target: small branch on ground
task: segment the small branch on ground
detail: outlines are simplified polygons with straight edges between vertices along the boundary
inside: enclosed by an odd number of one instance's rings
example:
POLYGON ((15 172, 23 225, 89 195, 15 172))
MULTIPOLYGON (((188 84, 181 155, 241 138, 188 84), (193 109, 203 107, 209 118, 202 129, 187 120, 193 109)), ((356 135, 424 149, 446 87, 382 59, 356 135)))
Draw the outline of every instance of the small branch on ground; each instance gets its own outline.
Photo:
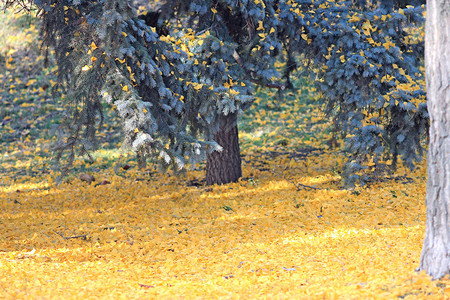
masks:
POLYGON ((145 288, 153 288, 156 286, 149 285, 138 283, 140 287, 145 288))
POLYGON ((62 234, 55 231, 54 231, 55 233, 64 239, 68 240, 69 239, 73 239, 80 238, 84 240, 88 239, 87 238, 87 234, 80 235, 70 236, 65 236, 62 234))
POLYGON ((134 243, 132 235, 130 238, 130 236, 125 229, 125 227, 122 228, 122 229, 124 233, 125 234, 127 239, 127 243, 130 245, 133 245, 134 243))
MULTIPOLYGON (((296 183, 293 181, 289 179, 282 173, 281 172, 281 176, 288 182, 294 185, 297 189, 297 191, 299 191, 303 189, 310 189, 317 190, 321 190, 323 189, 312 186, 306 185, 300 183, 296 183)), ((273 171, 274 175, 277 175, 274 169, 273 171)), ((289 168, 285 168, 286 171, 289 168)))
POLYGON ((296 183, 291 180, 287 178, 283 175, 284 179, 295 186, 297 189, 297 191, 299 191, 303 189, 308 189, 321 190, 321 188, 318 188, 313 186, 305 185, 300 183, 296 183))

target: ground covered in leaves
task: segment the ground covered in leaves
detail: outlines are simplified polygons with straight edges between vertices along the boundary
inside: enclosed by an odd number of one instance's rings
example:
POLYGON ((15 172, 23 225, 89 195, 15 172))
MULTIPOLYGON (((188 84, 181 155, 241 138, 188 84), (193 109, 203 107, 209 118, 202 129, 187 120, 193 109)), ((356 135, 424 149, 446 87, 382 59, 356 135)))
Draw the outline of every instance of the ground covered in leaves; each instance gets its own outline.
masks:
POLYGON ((388 299, 443 299, 450 296, 449 280, 432 281, 426 275, 413 271, 418 266, 425 227, 425 210, 426 162, 412 172, 401 168, 394 174, 383 176, 363 187, 343 190, 340 175, 346 156, 341 147, 330 147, 326 121, 319 109, 320 98, 304 79, 297 79, 298 91, 288 92, 282 100, 272 91, 260 91, 252 108, 240 121, 244 176, 240 182, 223 186, 204 186, 202 165, 180 177, 157 172, 151 164, 147 170, 138 170, 133 156, 113 149, 118 141, 112 111, 102 134, 102 149, 94 154, 95 162, 78 159, 73 173, 57 187, 51 165, 51 145, 55 138, 61 99, 54 97, 52 75, 55 70, 40 65, 41 58, 30 48, 36 28, 30 27, 30 37, 5 41, 5 35, 0 32, 0 42, 11 47, 1 54, 0 93, 2 104, 0 111, 0 296, 8 299, 29 298, 205 298, 234 299, 238 298, 355 299, 373 298, 388 299))

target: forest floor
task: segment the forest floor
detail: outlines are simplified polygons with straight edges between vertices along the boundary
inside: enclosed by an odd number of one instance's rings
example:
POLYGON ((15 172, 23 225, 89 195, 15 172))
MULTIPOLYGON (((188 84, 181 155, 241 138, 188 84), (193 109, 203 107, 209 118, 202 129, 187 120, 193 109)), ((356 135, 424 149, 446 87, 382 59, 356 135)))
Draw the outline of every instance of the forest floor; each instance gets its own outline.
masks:
POLYGON ((326 143, 330 139, 329 124, 320 109, 320 97, 304 77, 297 80, 297 92, 287 92, 283 100, 270 90, 259 90, 253 107, 242 116, 239 126, 243 159, 243 178, 237 183, 220 186, 205 186, 203 165, 180 176, 159 173, 151 163, 147 170, 139 170, 132 154, 117 149, 120 142, 120 133, 113 109, 106 107, 106 121, 101 134, 101 149, 93 154, 94 163, 82 157, 76 160, 74 169, 59 186, 55 184, 52 147, 56 140, 63 107, 59 92, 55 90, 55 67, 44 67, 45 57, 38 52, 37 31, 28 17, 0 14, 0 61, 0 298, 12 299, 33 298, 189 298, 245 299, 250 298, 341 299, 450 299, 450 284, 448 279, 433 281, 423 273, 417 273, 425 228, 426 162, 421 162, 413 172, 400 167, 395 173, 379 177, 365 185, 350 189, 343 189, 340 173, 347 158, 343 146, 331 149, 326 143), (97 179, 90 184, 80 179, 87 174, 97 179))

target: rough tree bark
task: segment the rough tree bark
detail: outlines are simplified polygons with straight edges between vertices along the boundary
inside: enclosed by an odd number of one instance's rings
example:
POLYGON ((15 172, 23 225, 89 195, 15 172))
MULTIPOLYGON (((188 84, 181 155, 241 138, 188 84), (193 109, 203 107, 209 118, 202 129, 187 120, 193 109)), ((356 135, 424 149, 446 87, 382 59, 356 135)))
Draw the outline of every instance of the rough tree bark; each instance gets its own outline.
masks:
POLYGON ((229 115, 219 117, 220 130, 214 135, 214 139, 223 149, 221 152, 215 151, 207 155, 207 160, 206 181, 208 185, 217 184, 224 184, 232 182, 237 182, 242 175, 241 162, 239 143, 237 121, 237 114, 229 114, 229 115))
POLYGON ((450 153, 450 0, 428 0, 427 5, 425 55, 428 107, 430 118, 430 141, 428 153, 428 176, 426 202, 427 210, 427 218, 425 238, 419 268, 436 279, 441 278, 446 275, 450 274, 450 153))

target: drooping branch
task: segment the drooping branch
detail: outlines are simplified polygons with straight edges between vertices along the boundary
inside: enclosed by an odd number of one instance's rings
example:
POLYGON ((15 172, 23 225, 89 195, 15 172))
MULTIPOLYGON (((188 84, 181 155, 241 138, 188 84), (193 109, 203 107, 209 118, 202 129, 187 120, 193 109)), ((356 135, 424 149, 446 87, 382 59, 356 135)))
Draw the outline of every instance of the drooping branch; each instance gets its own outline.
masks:
MULTIPOLYGON (((282 91, 286 89, 286 86, 283 84, 276 83, 272 82, 265 82, 257 79, 252 76, 254 76, 254 72, 251 71, 249 74, 249 81, 250 81, 258 85, 263 86, 270 88, 274 88, 282 91)), ((233 54, 233 57, 236 61, 241 67, 241 68, 245 70, 245 66, 241 58, 237 52, 236 49, 233 54)))

